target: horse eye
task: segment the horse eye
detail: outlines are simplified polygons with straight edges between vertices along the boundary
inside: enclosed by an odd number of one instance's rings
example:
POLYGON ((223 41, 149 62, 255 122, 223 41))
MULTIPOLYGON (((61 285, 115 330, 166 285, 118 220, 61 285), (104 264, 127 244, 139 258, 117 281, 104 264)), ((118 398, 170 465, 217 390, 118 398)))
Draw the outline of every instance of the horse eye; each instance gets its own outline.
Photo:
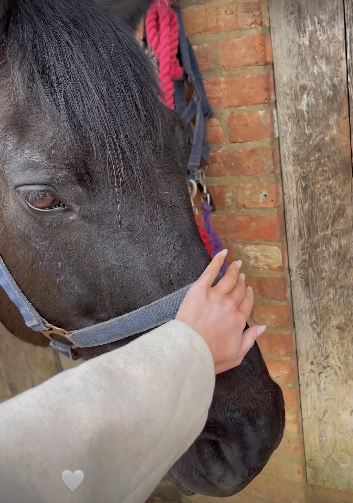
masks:
POLYGON ((49 189, 20 189, 21 196, 29 207, 36 210, 43 211, 59 210, 63 210, 67 209, 67 204, 57 195, 49 189))

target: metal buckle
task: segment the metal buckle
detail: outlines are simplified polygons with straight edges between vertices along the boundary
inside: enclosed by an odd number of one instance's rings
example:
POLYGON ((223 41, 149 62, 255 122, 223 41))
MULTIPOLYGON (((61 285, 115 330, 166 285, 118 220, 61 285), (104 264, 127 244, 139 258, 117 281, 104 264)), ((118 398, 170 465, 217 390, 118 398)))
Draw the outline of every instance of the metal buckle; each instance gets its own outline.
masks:
POLYGON ((200 178, 199 185, 201 188, 202 195, 202 199, 212 208, 212 212, 214 212, 216 208, 215 207, 214 201, 209 191, 208 190, 206 182, 206 175, 207 165, 205 168, 201 168, 200 171, 200 178))
POLYGON ((193 210, 194 214, 196 215, 198 214, 198 210, 194 203, 194 198, 196 197, 197 193, 197 183, 195 182, 196 181, 191 179, 189 180, 188 181, 188 187, 189 195, 193 210))
MULTIPOLYGON (((62 329, 52 325, 47 325, 47 329, 42 332, 48 339, 52 340, 57 336, 62 337, 67 340, 69 336, 69 332, 64 329, 62 329)), ((71 341, 66 341, 71 344, 71 341)))
POLYGON ((71 359, 76 359, 74 349, 75 351, 76 347, 68 338, 69 336, 69 332, 65 330, 52 325, 47 325, 47 329, 42 332, 50 341, 49 346, 59 351, 67 357, 71 359))

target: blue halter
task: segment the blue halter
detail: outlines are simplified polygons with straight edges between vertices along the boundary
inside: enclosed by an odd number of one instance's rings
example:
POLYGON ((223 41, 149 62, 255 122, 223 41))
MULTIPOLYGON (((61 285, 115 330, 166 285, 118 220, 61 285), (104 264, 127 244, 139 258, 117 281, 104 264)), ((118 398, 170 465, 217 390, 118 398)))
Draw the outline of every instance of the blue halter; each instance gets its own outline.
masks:
POLYGON ((88 327, 76 330, 70 332, 52 325, 42 318, 23 293, 10 273, 0 256, 0 285, 20 312, 26 325, 33 330, 41 332, 50 339, 50 346, 62 352, 72 358, 72 350, 76 348, 87 348, 115 342, 153 329, 175 318, 180 305, 191 285, 186 286, 152 303, 113 319, 88 327))

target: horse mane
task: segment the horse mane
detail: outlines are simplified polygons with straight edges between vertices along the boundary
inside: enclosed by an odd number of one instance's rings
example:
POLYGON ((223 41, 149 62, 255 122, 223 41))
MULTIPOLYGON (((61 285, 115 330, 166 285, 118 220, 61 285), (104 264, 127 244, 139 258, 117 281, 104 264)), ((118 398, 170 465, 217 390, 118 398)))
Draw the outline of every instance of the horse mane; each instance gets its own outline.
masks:
POLYGON ((0 54, 9 68, 9 77, 14 99, 24 107, 30 107, 34 112, 37 106, 71 144, 90 146, 94 156, 105 163, 117 184, 129 169, 138 176, 142 169, 154 162, 162 153, 165 134, 165 108, 161 103, 160 93, 152 67, 139 44, 135 41, 134 34, 127 24, 111 15, 92 0, 14 0, 7 21, 0 54))

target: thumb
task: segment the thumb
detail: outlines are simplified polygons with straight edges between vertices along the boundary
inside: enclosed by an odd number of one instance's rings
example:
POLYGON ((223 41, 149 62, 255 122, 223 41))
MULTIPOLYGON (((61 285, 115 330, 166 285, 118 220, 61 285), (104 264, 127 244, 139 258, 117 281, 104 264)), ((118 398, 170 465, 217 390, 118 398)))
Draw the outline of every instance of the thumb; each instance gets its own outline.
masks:
POLYGON ((242 343, 239 352, 242 357, 243 358, 252 347, 254 345, 255 341, 260 335, 264 333, 266 329, 266 325, 261 326, 257 325, 254 325, 243 332, 242 341, 242 343))

